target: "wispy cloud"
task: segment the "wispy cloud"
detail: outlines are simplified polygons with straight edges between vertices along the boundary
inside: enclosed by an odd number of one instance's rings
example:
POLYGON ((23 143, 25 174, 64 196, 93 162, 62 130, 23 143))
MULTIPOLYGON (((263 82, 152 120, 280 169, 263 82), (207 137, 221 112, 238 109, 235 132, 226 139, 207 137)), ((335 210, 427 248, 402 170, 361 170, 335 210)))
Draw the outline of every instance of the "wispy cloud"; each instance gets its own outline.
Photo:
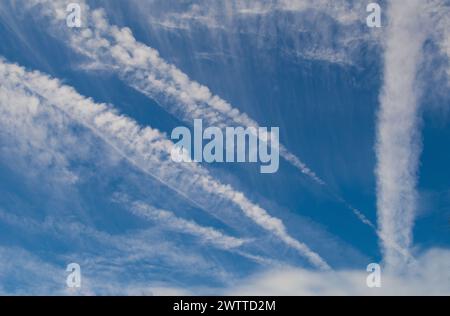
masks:
POLYGON ((241 247, 245 242, 245 240, 225 235, 221 232, 211 227, 204 227, 191 220, 187 220, 176 216, 173 212, 156 208, 150 205, 140 201, 135 201, 131 202, 127 196, 123 194, 116 194, 114 199, 119 202, 127 205, 132 213, 147 220, 153 221, 166 228, 196 236, 204 243, 211 244, 223 249, 231 249, 241 247))
MULTIPOLYGON (((75 255, 70 258, 59 258, 58 262, 43 259, 28 250, 16 247, 0 247, 0 258, 14 258, 14 260, 0 260, 0 295, 106 295, 187 295, 191 292, 169 282, 143 280, 139 279, 123 281, 117 272, 106 268, 103 261, 109 261, 109 265, 130 263, 125 261, 115 262, 113 258, 107 258, 96 260, 77 261, 81 264, 81 288, 70 288, 66 286, 66 279, 68 275, 66 271, 66 264, 74 259, 80 260, 83 255, 75 255)), ((218 275, 219 270, 210 275, 207 267, 198 262, 194 265, 191 261, 190 271, 201 268, 203 272, 213 277, 218 275)), ((126 257, 127 253, 124 253, 125 259, 131 259, 126 257)), ((162 252, 159 256, 166 254, 162 252)), ((184 258, 188 261, 188 257, 184 258)), ((147 270, 151 267, 147 266, 147 270)))
MULTIPOLYGON (((120 28, 109 23, 103 10, 99 9, 91 11, 85 3, 85 11, 89 16, 90 25, 79 32, 63 31, 59 35, 63 38, 68 40, 72 48, 82 54, 91 58, 96 66, 117 72, 127 84, 147 96, 157 101, 162 107, 188 124, 192 124, 194 119, 202 118, 205 124, 222 128, 236 125, 258 127, 258 123, 246 114, 241 112, 226 101, 211 92, 208 87, 192 80, 179 69, 163 60, 155 49, 137 41, 129 28, 120 28)), ((288 162, 319 185, 327 185, 324 181, 302 161, 282 144, 279 145, 279 153, 288 162)), ((64 7, 65 3, 45 0, 32 0, 36 3, 46 3, 46 9, 44 13, 56 19, 56 26, 64 21, 65 14, 64 7)), ((337 194, 333 192, 333 196, 355 215, 362 223, 374 226, 364 215, 361 211, 357 210, 337 194)), ((302 3, 290 2, 280 2, 282 10, 305 10, 313 7, 313 2, 303 1, 302 3)), ((339 2, 337 16, 354 12, 355 8, 349 7, 343 2, 339 2)), ((316 10, 333 11, 324 1, 316 10)))
POLYGON ((14 260, 0 260, 0 295, 38 295, 45 293, 56 295, 63 294, 65 287, 65 280, 64 269, 59 269, 53 265, 44 261, 23 249, 3 247, 0 246, 0 258, 14 258, 14 260))
POLYGON ((246 278, 235 280, 224 288, 187 286, 183 287, 162 282, 146 282, 142 281, 124 282, 115 277, 113 273, 103 274, 101 270, 91 273, 84 273, 87 269, 82 270, 82 287, 78 289, 70 289, 65 286, 66 273, 64 267, 45 261, 23 249, 0 247, 0 253, 1 257, 15 258, 14 262, 0 260, 0 293, 4 295, 153 295, 215 295, 219 293, 223 295, 285 295, 289 296, 296 295, 366 295, 370 296, 385 295, 430 295, 445 296, 450 295, 448 263, 450 259, 449 251, 441 249, 431 249, 418 258, 418 265, 408 267, 400 274, 392 274, 387 271, 381 270, 381 288, 368 288, 365 283, 369 273, 364 270, 347 270, 331 272, 320 272, 284 266, 277 269, 269 269, 246 278), (14 278, 15 287, 7 287, 8 282, 14 278))
POLYGON ((251 277, 226 291, 228 295, 285 295, 289 296, 298 295, 330 295, 334 296, 355 295, 377 296, 424 295, 431 295, 446 296, 450 294, 450 285, 448 281, 450 277, 449 266, 450 254, 448 250, 438 249, 432 249, 418 258, 418 263, 415 267, 405 268, 401 274, 391 273, 387 271, 381 270, 381 288, 370 288, 365 284, 369 273, 364 270, 346 270, 335 272, 314 272, 306 270, 286 267, 282 270, 271 270, 251 277))
MULTIPOLYGON (((154 99, 165 109, 189 124, 193 123, 194 119, 202 118, 206 124, 222 128, 236 125, 257 127, 260 125, 246 114, 241 112, 226 101, 211 92, 208 87, 192 80, 178 68, 162 59, 156 50, 137 41, 129 28, 120 28, 114 25, 110 25, 102 9, 90 10, 88 6, 84 4, 86 15, 88 13, 91 24, 80 32, 64 32, 60 34, 63 38, 67 37, 72 47, 80 53, 92 58, 94 62, 102 67, 108 66, 110 70, 116 71, 126 83, 150 98, 154 99)), ((280 155, 305 174, 318 183, 324 182, 298 158, 284 146, 280 144, 280 155)), ((32 0, 37 4, 46 3, 46 10, 42 13, 51 15, 58 23, 65 22, 65 2, 42 0, 32 0)))
POLYGON ((263 54, 267 51, 272 51, 280 41, 291 43, 281 50, 291 59, 311 60, 344 66, 355 65, 354 54, 360 44, 376 38, 378 32, 368 32, 362 28, 366 11, 366 3, 355 1, 337 0, 331 5, 329 1, 291 0, 257 1, 221 0, 212 2, 203 0, 187 3, 172 0, 145 2, 133 0, 133 6, 139 8, 132 12, 146 25, 153 29, 179 33, 202 32, 213 43, 210 49, 218 54, 227 52, 233 55, 234 49, 239 50, 239 38, 242 34, 251 35, 252 41, 258 54, 263 54), (307 36, 314 32, 314 36, 307 36))
POLYGON ((157 179, 207 212, 207 208, 201 206, 196 200, 201 196, 203 201, 207 200, 211 203, 219 198, 237 206, 251 220, 265 230, 270 232, 310 261, 314 266, 325 269, 329 268, 327 263, 307 246, 290 236, 281 220, 271 215, 264 209, 251 201, 241 192, 234 190, 231 186, 222 184, 211 177, 207 171, 194 164, 179 164, 171 162, 170 155, 174 144, 158 131, 148 127, 142 128, 131 119, 118 114, 108 106, 104 104, 96 104, 91 100, 83 97, 70 87, 62 85, 58 80, 52 79, 37 72, 28 72, 24 69, 16 65, 0 62, 0 79, 2 83, 2 91, 14 91, 21 95, 31 94, 35 98, 43 99, 47 105, 55 107, 66 114, 70 118, 83 125, 103 140, 125 159, 144 173, 157 179))

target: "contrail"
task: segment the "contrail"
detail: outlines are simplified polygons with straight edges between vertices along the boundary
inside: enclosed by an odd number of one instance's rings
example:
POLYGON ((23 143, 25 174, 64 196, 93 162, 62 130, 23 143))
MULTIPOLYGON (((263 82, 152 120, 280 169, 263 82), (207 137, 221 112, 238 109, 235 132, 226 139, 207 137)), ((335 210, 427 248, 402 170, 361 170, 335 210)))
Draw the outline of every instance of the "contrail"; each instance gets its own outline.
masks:
POLYGON ((148 127, 142 128, 133 120, 117 113, 105 104, 98 104, 80 95, 72 88, 61 84, 58 80, 50 78, 38 72, 28 72, 23 68, 16 65, 0 62, 0 76, 2 87, 33 94, 42 98, 48 103, 64 112, 73 119, 94 132, 135 165, 140 170, 159 179, 168 186, 184 194, 185 197, 206 195, 219 197, 239 207, 244 214, 260 227, 273 234, 290 247, 295 249, 313 265, 322 269, 329 269, 329 265, 306 245, 298 241, 289 235, 283 222, 279 219, 270 215, 267 211, 251 201, 241 192, 235 190, 229 185, 225 185, 212 178, 206 170, 195 164, 187 164, 173 163, 170 158, 170 154, 175 145, 157 130, 148 127))
MULTIPOLYGON (((192 80, 184 73, 173 65, 169 64, 161 58, 156 50, 136 41, 130 29, 117 27, 109 24, 102 10, 95 10, 91 12, 85 3, 85 11, 89 13, 91 23, 89 28, 83 29, 79 32, 64 32, 61 36, 67 37, 71 47, 80 53, 91 58, 98 67, 105 67, 116 72, 128 85, 157 102, 160 106, 170 113, 190 124, 197 118, 201 117, 205 124, 222 128, 241 125, 249 127, 259 127, 258 123, 216 95, 212 94, 208 88, 192 80)), ((349 210, 364 224, 374 227, 370 220, 366 218, 362 212, 357 210, 335 192, 303 162, 282 144, 279 144, 279 155, 317 184, 328 188, 333 196, 349 210)), ((59 22, 66 16, 64 3, 46 0, 33 0, 32 4, 45 3, 48 8, 44 13, 50 15, 59 22)))
MULTIPOLYGON (((91 10, 85 2, 79 1, 84 4, 84 12, 89 15, 89 26, 79 31, 64 31, 61 36, 67 37, 72 48, 82 54, 91 58, 101 67, 107 66, 117 72, 126 83, 143 94, 157 101, 165 110, 191 125, 195 118, 201 117, 207 125, 223 128, 227 126, 240 125, 259 128, 259 124, 246 114, 241 112, 226 101, 211 93, 209 88, 192 80, 184 73, 173 65, 169 64, 161 58, 156 50, 137 41, 129 28, 120 28, 109 24, 102 10, 91 10)), ((45 4, 46 8, 43 13, 51 16, 59 22, 65 22, 66 13, 65 8, 66 2, 62 2, 46 0, 31 0, 27 5, 45 4)), ((321 179, 297 157, 284 146, 280 144, 280 155, 287 161, 303 173, 319 184, 324 184, 321 179)))
MULTIPOLYGON (((425 40, 425 25, 421 15, 424 3, 422 0, 411 0, 407 1, 391 0, 389 4, 389 23, 384 55, 384 83, 380 99, 380 109, 378 115, 377 138, 376 146, 377 162, 376 172, 377 180, 377 198, 378 218, 381 234, 408 253, 412 243, 412 230, 417 204, 417 193, 416 189, 419 158, 421 152, 419 106, 418 99, 420 95, 416 79, 418 67, 422 59, 422 46, 425 40)), ((408 262, 408 258, 400 254, 391 244, 381 239, 386 265, 391 268, 401 267, 408 262)))
POLYGON ((114 200, 129 208, 132 214, 147 220, 153 221, 170 229, 196 236, 203 242, 212 244, 219 248, 226 249, 226 250, 241 247, 246 241, 246 240, 226 235, 219 231, 211 227, 204 227, 191 220, 187 220, 176 216, 173 212, 166 210, 157 208, 141 201, 130 201, 128 197, 124 194, 120 193, 121 194, 115 194, 114 200))
MULTIPOLYGON (((166 110, 189 124, 196 118, 201 117, 206 124, 222 128, 239 125, 259 127, 258 123, 251 119, 247 114, 243 113, 221 98, 212 94, 208 88, 192 80, 184 73, 173 65, 169 64, 161 58, 156 50, 136 41, 130 29, 110 25, 105 16, 103 10, 89 10, 88 6, 84 4, 85 11, 89 13, 90 27, 79 31, 61 33, 68 38, 70 46, 80 53, 87 56, 102 67, 106 67, 117 72, 127 84, 143 94, 153 99, 166 110)), ((354 214, 358 220, 372 229, 378 237, 398 252, 405 254, 404 249, 382 232, 377 230, 376 226, 359 210, 354 207, 333 190, 304 163, 287 149, 284 145, 280 144, 279 152, 281 156, 316 183, 328 189, 329 193, 340 203, 354 214)), ((59 21, 66 16, 65 3, 46 0, 34 0, 35 3, 45 3, 49 9, 44 12, 59 21)), ((204 209, 182 192, 175 188, 176 192, 200 208, 204 209)), ((284 240, 300 251, 305 250, 289 238, 284 240)), ((126 159, 136 165, 136 163, 125 154, 126 159)), ((227 196, 228 200, 234 198, 232 194, 227 196)), ((278 232, 284 235, 283 229, 278 229, 278 232)), ((168 184, 164 180, 157 178, 161 182, 168 184)))

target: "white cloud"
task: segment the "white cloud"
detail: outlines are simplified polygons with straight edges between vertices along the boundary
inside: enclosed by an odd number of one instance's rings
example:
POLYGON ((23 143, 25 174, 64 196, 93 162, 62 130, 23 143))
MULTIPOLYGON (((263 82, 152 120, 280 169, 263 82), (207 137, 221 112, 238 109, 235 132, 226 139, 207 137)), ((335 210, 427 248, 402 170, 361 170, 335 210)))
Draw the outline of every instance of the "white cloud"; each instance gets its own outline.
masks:
MULTIPOLYGON (((200 205, 196 200, 200 198, 213 204, 216 198, 225 200, 239 207, 246 216, 261 227, 275 235, 287 245, 295 249, 312 264, 317 267, 325 269, 329 268, 327 263, 307 246, 290 236, 281 220, 271 215, 267 211, 251 201, 242 193, 213 179, 206 170, 194 164, 179 164, 171 162, 170 155, 174 144, 170 141, 160 132, 149 127, 142 128, 132 120, 117 113, 105 104, 98 104, 78 94, 73 88, 62 85, 58 80, 49 78, 37 72, 28 72, 16 65, 0 62, 0 78, 4 91, 10 91, 20 96, 25 96, 29 94, 44 100, 43 106, 55 107, 64 113, 71 119, 81 124, 103 140, 125 159, 138 169, 161 182, 171 188, 203 210, 208 211, 206 207, 200 205)), ((6 100, 1 106, 9 106, 6 100)))
POLYGON ((361 270, 334 271, 330 272, 317 272, 294 268, 287 268, 267 271, 261 274, 256 274, 245 280, 240 280, 237 285, 226 290, 226 295, 253 295, 288 296, 305 295, 310 296, 319 295, 346 296, 350 295, 354 296, 401 295, 433 295, 446 296, 450 295, 450 250, 435 249, 429 251, 418 259, 417 265, 405 269, 397 274, 392 274, 381 269, 381 288, 368 288, 365 281, 369 275, 363 266, 361 270))
POLYGON ((358 61, 354 60, 359 48, 360 44, 371 42, 377 45, 380 32, 365 29, 366 3, 358 1, 336 0, 332 2, 325 0, 275 0, 271 1, 263 0, 248 1, 234 0, 224 0, 210 1, 198 0, 190 4, 181 4, 176 1, 151 1, 147 2, 137 1, 132 2, 138 8, 133 12, 138 18, 145 21, 152 29, 165 28, 173 32, 178 32, 182 34, 189 34, 201 31, 211 42, 211 51, 222 52, 230 50, 231 54, 239 51, 240 35, 250 33, 255 44, 255 53, 259 54, 279 47, 280 41, 289 42, 291 47, 283 49, 291 60, 311 60, 337 64, 345 67, 351 65, 358 65, 358 61), (306 34, 314 34, 314 36, 302 37, 306 34))
POLYGON ((204 227, 191 220, 187 220, 176 216, 173 212, 156 208, 150 205, 140 201, 129 201, 128 197, 122 194, 119 194, 114 197, 118 201, 125 204, 130 210, 135 215, 157 223, 168 229, 185 233, 199 237, 201 242, 213 245, 222 249, 230 249, 237 248, 243 245, 247 241, 242 239, 226 235, 219 231, 211 227, 204 227))
POLYGON ((84 274, 82 269, 82 288, 78 290, 65 288, 65 279, 67 275, 65 268, 46 262, 22 249, 0 247, 0 257, 15 257, 15 262, 0 260, 0 293, 6 295, 16 294, 27 295, 33 294, 38 295, 165 295, 187 296, 196 295, 271 296, 323 295, 342 296, 354 295, 373 296, 384 295, 393 296, 404 295, 409 296, 426 295, 450 296, 450 251, 442 249, 431 249, 419 257, 416 265, 407 267, 397 275, 381 269, 381 288, 368 288, 365 283, 369 274, 363 266, 360 270, 348 270, 321 272, 285 266, 254 274, 247 278, 234 280, 226 288, 188 287, 184 288, 166 283, 137 281, 125 283, 119 280, 109 271, 104 275, 100 269, 91 275, 84 274), (13 277, 18 277, 15 289, 2 288, 2 284, 13 277))
MULTIPOLYGON (((115 270, 107 270, 101 261, 91 262, 81 262, 81 288, 70 288, 66 286, 67 273, 65 262, 71 262, 71 258, 60 260, 61 264, 44 260, 32 253, 22 248, 0 247, 0 258, 14 258, 14 260, 0 260, 0 295, 61 295, 66 296, 93 295, 130 295, 134 296, 145 295, 188 295, 190 291, 166 283, 146 280, 131 280, 124 282, 115 270)), ((211 273, 207 267, 198 262, 191 266, 189 270, 202 269, 202 275, 211 273)), ((130 262, 115 262, 110 258, 106 258, 110 265, 119 264, 123 265, 130 262)), ((217 276, 218 271, 214 271, 213 276, 217 276)))
MULTIPOLYGON (((173 274, 180 273, 197 277, 204 276, 220 281, 226 284, 232 279, 232 273, 225 271, 225 267, 207 259, 193 247, 193 251, 187 252, 185 247, 160 237, 157 229, 148 228, 121 234, 111 234, 75 221, 68 222, 60 218, 49 216, 43 221, 36 220, 25 216, 18 216, 11 212, 7 212, 0 209, 0 221, 15 229, 19 230, 36 239, 50 236, 54 242, 67 244, 70 250, 67 254, 41 252, 42 258, 45 254, 46 260, 66 263, 75 262, 79 263, 84 271, 84 276, 96 278, 98 282, 93 282, 92 286, 103 292, 103 288, 112 283, 117 283, 118 271, 126 272, 126 267, 137 266, 143 262, 148 266, 146 270, 149 274, 158 269, 169 269, 173 274), (149 263, 158 262, 157 266, 149 263)), ((25 291, 32 291, 35 287, 16 276, 30 269, 25 265, 17 264, 15 266, 11 265, 9 273, 6 268, 4 278, 9 277, 22 285, 25 291)), ((46 268, 47 263, 40 259, 36 259, 29 263, 34 273, 46 277, 46 272, 61 269, 56 275, 60 275, 58 282, 62 282, 65 266, 58 267, 51 269, 46 268)), ((10 264, 4 259, 15 256, 0 256, 0 267, 10 264)), ((144 278, 143 282, 148 281, 156 282, 155 278, 144 278)), ((45 286, 51 286, 54 280, 47 280, 45 286)), ((116 294, 122 289, 115 287, 116 294)), ((17 251, 25 252, 25 250, 18 248, 17 251)), ((84 289, 89 287, 85 282, 84 289)), ((47 293, 44 289, 40 294, 47 293)), ((21 258, 17 256, 19 264, 21 258)), ((114 286, 109 289, 113 290, 114 286)))
MULTIPOLYGON (((52 179, 60 183, 74 183, 78 180, 76 175, 68 169, 69 162, 66 156, 59 154, 62 148, 70 149, 74 139, 68 137, 60 141, 56 141, 57 136, 53 135, 49 130, 47 123, 43 122, 43 112, 40 108, 40 103, 38 98, 24 95, 19 95, 3 86, 0 87, 0 104, 10 106, 0 106, 0 126, 1 124, 0 136, 3 141, 0 150, 1 158, 5 163, 7 159, 20 170, 27 169, 28 176, 41 177, 40 170, 45 169, 50 166, 54 166, 53 171, 46 174, 47 179, 52 179)), ((55 127, 65 123, 63 116, 55 114, 52 123, 55 127)), ((84 146, 80 144, 78 156, 83 152, 84 146)))
MULTIPOLYGON (((149 97, 156 100, 164 109, 191 125, 195 119, 200 117, 207 125, 220 127, 240 125, 258 127, 258 123, 209 90, 209 88, 191 80, 187 75, 173 65, 169 64, 161 58, 156 50, 137 41, 129 28, 120 28, 109 24, 103 11, 98 9, 91 12, 85 4, 85 11, 92 17, 89 19, 92 23, 80 33, 72 32, 62 32, 60 36, 67 38, 71 46, 80 53, 93 59, 93 64, 104 70, 105 65, 120 75, 127 84, 149 97)), ((304 174, 320 185, 327 185, 310 168, 280 143, 279 150, 280 155, 304 174)), ((34 0, 34 3, 45 3, 47 9, 45 13, 56 19, 61 16, 64 4, 57 1, 39 0, 34 0)), ((356 217, 366 224, 370 222, 363 214, 343 201, 347 208, 354 213, 356 217)), ((299 10, 299 3, 295 2, 282 2, 281 9, 286 7, 290 10, 299 10)), ((353 8, 341 1, 338 7, 341 12, 352 12, 353 8)), ((318 10, 332 10, 332 8, 323 1, 318 10)), ((307 7, 311 8, 317 4, 308 1, 307 7)), ((343 200, 340 196, 337 200, 343 200)))
MULTIPOLYGON (((237 125, 258 127, 258 123, 253 120, 246 114, 241 112, 226 101, 211 92, 209 88, 191 80, 187 75, 173 65, 167 63, 161 58, 156 50, 137 41, 129 28, 119 28, 113 25, 109 25, 103 11, 98 9, 92 11, 86 6, 85 12, 90 15, 91 25, 80 33, 72 32, 64 32, 59 35, 68 38, 72 47, 80 53, 93 59, 96 65, 107 64, 113 70, 118 72, 125 82, 142 93, 156 100, 169 112, 175 115, 189 124, 193 123, 194 119, 201 117, 209 126, 223 127, 237 125)), ((319 177, 285 147, 280 144, 280 155, 305 174, 318 183, 323 183, 319 177)), ((39 0, 34 0, 34 3, 45 3, 46 7, 45 14, 50 14, 52 18, 59 18, 64 4, 57 1, 39 0)))

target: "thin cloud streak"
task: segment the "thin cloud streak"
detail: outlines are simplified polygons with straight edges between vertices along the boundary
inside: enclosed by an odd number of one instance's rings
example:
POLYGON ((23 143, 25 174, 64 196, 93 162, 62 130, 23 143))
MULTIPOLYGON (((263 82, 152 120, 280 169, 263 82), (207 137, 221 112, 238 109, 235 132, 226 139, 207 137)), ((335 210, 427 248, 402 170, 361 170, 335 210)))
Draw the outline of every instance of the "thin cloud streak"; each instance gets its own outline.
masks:
POLYGON ((219 231, 211 227, 204 227, 191 220, 187 220, 176 216, 173 212, 156 208, 146 203, 139 201, 130 201, 126 195, 122 194, 116 194, 113 199, 122 204, 128 208, 132 214, 150 221, 155 222, 169 229, 189 234, 198 237, 202 243, 211 244, 222 249, 231 249, 240 247, 247 241, 245 240, 226 235, 219 231))

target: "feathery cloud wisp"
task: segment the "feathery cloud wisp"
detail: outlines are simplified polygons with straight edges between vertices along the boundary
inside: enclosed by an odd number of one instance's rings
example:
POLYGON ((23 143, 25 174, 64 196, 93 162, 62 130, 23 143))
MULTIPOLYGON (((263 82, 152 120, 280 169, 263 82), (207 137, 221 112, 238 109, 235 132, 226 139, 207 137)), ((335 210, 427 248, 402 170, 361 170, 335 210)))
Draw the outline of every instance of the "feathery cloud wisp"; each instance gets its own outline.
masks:
POLYGON ((223 249, 231 249, 241 247, 245 242, 245 240, 226 235, 219 231, 211 227, 204 227, 191 220, 187 220, 176 216, 173 212, 153 207, 153 206, 140 201, 135 201, 131 202, 127 196, 123 194, 116 194, 114 199, 130 208, 130 211, 137 216, 149 220, 153 221, 169 229, 185 233, 199 237, 202 242, 215 245, 216 246, 223 249))

